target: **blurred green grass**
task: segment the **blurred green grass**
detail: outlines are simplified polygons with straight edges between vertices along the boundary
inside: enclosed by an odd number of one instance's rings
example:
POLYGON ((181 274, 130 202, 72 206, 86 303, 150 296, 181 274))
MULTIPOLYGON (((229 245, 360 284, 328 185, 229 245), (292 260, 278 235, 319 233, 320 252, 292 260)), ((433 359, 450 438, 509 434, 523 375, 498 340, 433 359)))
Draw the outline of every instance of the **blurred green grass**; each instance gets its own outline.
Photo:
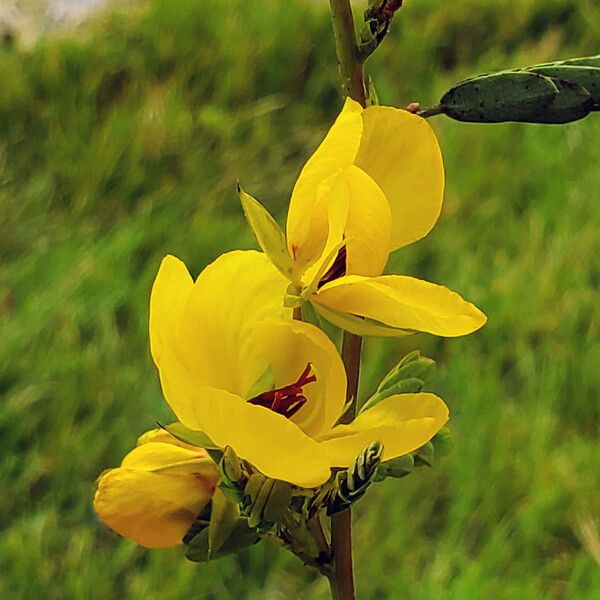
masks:
MULTIPOLYGON (((236 178, 283 219, 286 198, 300 168, 341 106, 331 32, 325 6, 305 2, 189 0, 158 0, 133 9, 111 11, 80 30, 43 39, 28 53, 7 45, 0 52, 0 395, 0 597, 31 599, 327 598, 327 588, 292 557, 263 544, 242 555, 201 567, 184 561, 181 550, 145 551, 109 532, 97 521, 90 504, 94 478, 102 469, 117 464, 139 434, 168 415, 147 348, 147 308, 150 287, 161 257, 169 251, 184 259, 195 273, 224 250, 253 246, 234 195, 236 178)), ((490 318, 483 331, 464 339, 441 340, 422 335, 397 342, 368 341, 362 389, 367 394, 381 373, 404 352, 418 347, 438 360, 440 370, 431 386, 452 408, 456 451, 434 470, 377 485, 356 512, 356 573, 361 599, 597 598, 600 588, 600 455, 598 451, 600 372, 598 285, 600 280, 599 119, 594 115, 585 121, 562 127, 512 125, 478 126, 433 119, 445 156, 448 184, 445 208, 438 226, 425 240, 395 254, 390 268, 451 286, 483 308, 490 318)), ((433 103, 452 82, 477 72, 599 52, 600 6, 596 0, 413 1, 403 8, 390 36, 369 64, 383 104, 433 103)))

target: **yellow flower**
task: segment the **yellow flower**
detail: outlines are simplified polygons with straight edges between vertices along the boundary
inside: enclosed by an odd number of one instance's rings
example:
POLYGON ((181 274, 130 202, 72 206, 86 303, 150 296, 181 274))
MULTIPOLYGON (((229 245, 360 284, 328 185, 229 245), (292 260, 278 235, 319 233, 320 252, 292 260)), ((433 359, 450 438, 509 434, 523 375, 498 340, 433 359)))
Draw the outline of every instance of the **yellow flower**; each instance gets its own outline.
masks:
POLYGON ((274 220, 254 198, 240 191, 243 208, 261 247, 281 273, 292 282, 287 301, 298 304, 308 299, 320 313, 335 324, 359 335, 396 336, 419 331, 450 337, 468 334, 481 327, 486 319, 481 311, 447 288, 407 276, 382 274, 390 252, 424 237, 433 227, 439 216, 443 199, 444 173, 441 155, 435 135, 425 120, 406 111, 390 107, 374 106, 365 109, 348 98, 341 113, 321 144, 303 168, 293 190, 287 218, 287 239, 274 220))
POLYGON ((188 428, 205 432, 218 447, 231 446, 239 456, 247 460, 267 476, 307 487, 316 486, 329 479, 331 467, 347 467, 370 442, 378 440, 385 445, 385 460, 403 455, 425 444, 446 422, 449 413, 443 401, 432 394, 406 394, 389 397, 358 416, 352 424, 335 426, 344 408, 346 388, 345 370, 335 346, 323 332, 309 324, 289 319, 289 310, 281 307, 280 298, 288 284, 284 277, 273 269, 265 255, 254 251, 236 251, 221 256, 193 281, 183 263, 170 255, 163 260, 152 290, 150 309, 150 335, 152 355, 158 368, 164 395, 179 420, 188 428))
POLYGON ((94 508, 101 519, 111 529, 145 547, 168 547, 179 543, 198 515, 211 499, 218 479, 217 467, 205 450, 184 444, 163 430, 153 430, 140 437, 138 444, 123 460, 120 467, 105 471, 99 478, 94 498, 94 508))

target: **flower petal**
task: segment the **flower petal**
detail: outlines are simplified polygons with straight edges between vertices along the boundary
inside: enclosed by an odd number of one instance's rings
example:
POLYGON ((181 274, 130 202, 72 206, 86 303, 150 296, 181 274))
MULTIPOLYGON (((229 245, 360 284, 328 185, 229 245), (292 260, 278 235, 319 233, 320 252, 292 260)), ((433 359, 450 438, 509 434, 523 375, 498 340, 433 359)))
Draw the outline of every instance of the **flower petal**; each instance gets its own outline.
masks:
POLYGON ((212 386, 244 394, 266 366, 253 350, 254 341, 247 334, 246 328, 249 324, 266 317, 291 316, 291 310, 283 308, 283 298, 288 282, 273 266, 264 254, 253 251, 234 251, 222 255, 204 270, 190 289, 183 309, 175 302, 172 315, 168 305, 170 297, 178 298, 180 281, 174 278, 164 279, 160 272, 152 292, 150 312, 150 328, 151 346, 166 397, 173 396, 165 391, 167 386, 177 384, 176 379, 183 377, 185 370, 196 384, 212 386), (164 331, 169 330, 169 337, 164 331))
POLYGON ((392 328, 425 332, 446 337, 452 337, 469 334, 483 326, 486 321, 485 315, 476 307, 445 287, 410 277, 395 275, 388 275, 371 278, 350 275, 340 278, 325 285, 311 298, 313 302, 334 310, 377 321, 392 328))
POLYGON ((179 543, 199 513, 210 500, 218 478, 216 466, 207 458, 189 462, 190 451, 168 444, 151 442, 135 448, 124 460, 122 467, 108 470, 100 476, 94 499, 94 508, 104 523, 119 534, 129 538, 146 547, 168 547, 179 543))
POLYGON ((306 404, 290 419, 308 435, 314 437, 324 431, 329 431, 341 415, 345 401, 346 389, 346 376, 344 367, 335 345, 322 331, 310 324, 297 321, 267 320, 257 325, 255 330, 263 342, 260 351, 267 356, 275 377, 275 387, 279 388, 295 382, 309 362, 318 381, 309 384, 302 390, 307 400, 306 404))
POLYGON ((340 248, 344 241, 344 231, 347 223, 350 197, 350 191, 344 173, 341 169, 319 184, 317 196, 318 200, 315 211, 325 216, 326 228, 326 236, 316 255, 311 258, 309 263, 297 256, 295 262, 295 280, 299 281, 302 289, 316 290, 320 279, 334 261, 340 248))
POLYGON ((311 299, 311 303, 317 312, 334 325, 348 332, 364 337, 398 337, 415 334, 415 332, 398 328, 394 328, 380 323, 374 320, 356 316, 349 313, 340 312, 325 306, 311 299))
POLYGON ((178 354, 179 345, 177 335, 182 319, 185 306, 194 284, 192 279, 184 263, 173 255, 167 255, 162 261, 153 285, 150 302, 150 314, 149 323, 151 352, 155 363, 159 366, 165 354, 178 354))
POLYGON ((391 238, 392 250, 407 245, 425 236, 435 224, 439 216, 443 199, 444 181, 444 172, 441 154, 434 132, 424 119, 406 111, 390 107, 372 106, 362 112, 364 127, 361 143, 356 159, 356 165, 370 175, 384 192, 390 205, 393 222, 391 238))
POLYGON ((391 215, 389 203, 381 189, 374 180, 361 169, 354 165, 344 170, 349 193, 349 205, 345 231, 347 253, 346 264, 346 273, 369 276, 376 276, 382 273, 388 258, 390 250, 391 215))
POLYGON ((231 446, 239 456, 247 460, 268 477, 283 480, 304 487, 314 487, 326 481, 330 474, 329 464, 318 443, 309 437, 295 424, 281 415, 261 406, 253 405, 241 398, 225 391, 208 388, 196 388, 195 393, 178 399, 171 399, 170 404, 178 406, 187 405, 178 417, 187 427, 204 431, 214 442, 222 447, 231 446))
POLYGON ((392 395, 371 408, 360 414, 351 424, 338 426, 332 429, 330 433, 322 437, 321 445, 330 457, 332 466, 341 467, 349 466, 360 452, 373 441, 380 441, 384 446, 384 460, 392 459, 417 449, 430 440, 433 436, 448 421, 448 409, 442 399, 430 393, 392 395))
POLYGON ((359 147, 363 126, 361 116, 362 106, 348 97, 340 114, 323 141, 304 166, 295 185, 291 198, 288 213, 286 230, 290 254, 297 259, 316 254, 312 246, 316 245, 316 240, 324 240, 326 233, 326 224, 322 216, 318 224, 312 219, 317 201, 317 191, 320 183, 341 168, 352 165, 359 147))

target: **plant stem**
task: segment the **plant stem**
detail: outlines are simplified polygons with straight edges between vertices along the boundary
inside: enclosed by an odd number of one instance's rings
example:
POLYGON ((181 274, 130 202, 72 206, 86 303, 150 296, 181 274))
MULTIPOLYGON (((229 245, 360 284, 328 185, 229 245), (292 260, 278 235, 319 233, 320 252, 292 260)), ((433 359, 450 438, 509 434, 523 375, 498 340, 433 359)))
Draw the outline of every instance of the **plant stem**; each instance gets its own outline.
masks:
MULTIPOLYGON (((352 10, 349 0, 330 0, 330 4, 337 56, 344 95, 352 98, 364 107, 366 103, 363 64, 358 45, 352 10)), ((333 516, 331 523, 331 544, 333 563, 333 572, 329 578, 332 596, 336 600, 355 600, 352 554, 351 510, 346 510, 333 516)), ((351 403, 342 420, 346 423, 353 420, 356 412, 356 400, 360 366, 361 338, 344 331, 342 357, 346 370, 348 382, 346 401, 351 403)))
POLYGON ((437 105, 432 107, 428 107, 417 111, 416 114, 423 118, 427 118, 438 115, 443 113, 443 109, 441 105, 437 105))
POLYGON ((358 46, 352 11, 349 0, 330 0, 333 27, 340 73, 344 95, 351 97, 365 107, 365 94, 363 66, 358 46))

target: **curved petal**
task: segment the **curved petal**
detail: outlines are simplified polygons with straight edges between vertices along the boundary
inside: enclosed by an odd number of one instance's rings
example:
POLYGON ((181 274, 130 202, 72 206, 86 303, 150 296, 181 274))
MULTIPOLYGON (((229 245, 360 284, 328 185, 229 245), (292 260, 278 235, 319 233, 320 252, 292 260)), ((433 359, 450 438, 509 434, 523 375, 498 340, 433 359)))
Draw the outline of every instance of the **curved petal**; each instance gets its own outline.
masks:
POLYGON ((346 389, 346 376, 344 367, 335 345, 331 341, 322 331, 310 324, 297 321, 269 320, 256 325, 256 331, 263 343, 260 350, 267 356, 275 377, 275 387, 279 388, 294 383, 310 362, 317 380, 303 388, 303 393, 307 400, 304 406, 290 419, 310 437, 315 437, 324 431, 329 431, 341 415, 345 401, 346 389))
POLYGON ((150 300, 150 310, 149 325, 151 354, 157 367, 161 364, 164 355, 179 354, 179 347, 177 333, 181 323, 185 306, 194 284, 192 278, 183 262, 172 255, 167 255, 162 261, 153 285, 150 300))
POLYGON ((94 508, 104 523, 118 533, 146 547, 168 547, 179 543, 199 513, 210 500, 218 478, 216 467, 208 457, 192 459, 188 450, 162 443, 148 443, 134 449, 124 460, 122 467, 106 471, 100 476, 94 499, 94 508))
POLYGON ((162 442, 171 444, 185 448, 195 450, 197 450, 197 448, 183 442, 162 428, 155 428, 157 429, 150 430, 141 435, 137 440, 136 445, 137 446, 153 442, 162 442))
POLYGON ((348 97, 340 114, 330 129, 323 141, 304 166, 294 187, 289 206, 286 229, 289 250, 292 257, 306 261, 306 256, 316 254, 314 248, 315 240, 324 240, 326 236, 326 224, 323 218, 316 224, 312 219, 317 201, 317 190, 321 182, 341 168, 352 165, 359 148, 363 125, 361 117, 362 106, 348 97))
POLYGON ((332 466, 341 467, 348 467, 360 452, 373 441, 380 441, 384 446, 383 460, 388 460, 408 453, 424 445, 448 420, 448 409, 442 399, 430 393, 392 395, 371 408, 362 413, 349 425, 340 425, 332 429, 328 435, 322 437, 321 445, 330 457, 332 466))
POLYGON ((343 171, 339 170, 321 183, 318 188, 318 201, 315 207, 316 213, 324 215, 326 228, 326 236, 316 255, 311 258, 309 264, 300 257, 296 258, 294 268, 295 281, 300 281, 302 289, 317 289, 320 277, 325 273, 335 259, 338 250, 344 242, 344 231, 347 223, 350 197, 350 191, 343 171))
POLYGON ((186 371, 196 385, 207 385, 243 394, 266 367, 253 350, 254 341, 247 335, 247 325, 263 318, 291 316, 291 310, 283 308, 283 298, 288 282, 276 269, 264 254, 253 251, 234 251, 222 255, 203 271, 189 291, 182 310, 178 304, 170 314, 169 299, 177 297, 179 281, 171 277, 165 282, 157 277, 151 300, 150 329, 154 359, 160 373, 163 390, 170 385, 186 371), (169 337, 161 337, 163 330, 174 327, 169 337), (165 339, 162 345, 156 342, 165 339))
POLYGON ((391 215, 390 208, 387 198, 375 181, 360 168, 354 166, 347 168, 344 172, 349 192, 349 205, 345 231, 347 256, 346 261, 346 273, 369 276, 376 276, 382 273, 388 258, 390 250, 391 215))
POLYGON ((202 430, 220 447, 231 446, 239 456, 247 460, 268 477, 285 481, 304 487, 313 487, 319 485, 328 479, 330 475, 329 463, 317 442, 310 438, 295 424, 281 415, 263 407, 250 404, 241 398, 225 391, 209 388, 197 388, 194 394, 170 401, 171 405, 185 408, 177 415, 181 422, 189 428, 202 430))
POLYGON ((439 216, 443 200, 444 174, 441 152, 434 132, 423 118, 402 110, 390 107, 372 106, 362 112, 364 127, 360 148, 355 163, 372 177, 384 192, 390 205, 393 222, 391 238, 392 250, 407 245, 425 236, 435 224, 439 216))
POLYGON ((415 331, 406 330, 385 325, 373 320, 334 310, 319 303, 311 299, 311 303, 317 312, 334 325, 345 331, 364 337, 398 337, 415 334, 415 331))
POLYGON ((445 287, 410 277, 395 275, 388 275, 371 278, 350 275, 325 284, 311 300, 333 310, 377 321, 392 328, 425 332, 446 337, 453 337, 469 334, 483 326, 486 321, 485 315, 476 307, 445 287))

